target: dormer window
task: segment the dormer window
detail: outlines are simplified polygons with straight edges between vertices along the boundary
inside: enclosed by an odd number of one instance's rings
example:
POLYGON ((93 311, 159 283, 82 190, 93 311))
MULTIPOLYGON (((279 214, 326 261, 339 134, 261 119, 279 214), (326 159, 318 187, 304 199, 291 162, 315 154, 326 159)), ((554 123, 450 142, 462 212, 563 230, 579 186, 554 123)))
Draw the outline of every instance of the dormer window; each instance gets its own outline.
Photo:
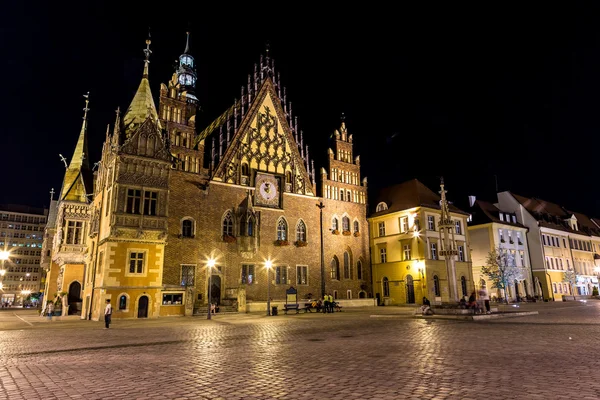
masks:
POLYGON ((499 217, 500 221, 504 221, 504 213, 500 212, 502 213, 499 213, 499 217))
POLYGON ((384 211, 388 209, 387 204, 385 202, 380 202, 377 206, 376 208, 376 212, 379 212, 384 211))

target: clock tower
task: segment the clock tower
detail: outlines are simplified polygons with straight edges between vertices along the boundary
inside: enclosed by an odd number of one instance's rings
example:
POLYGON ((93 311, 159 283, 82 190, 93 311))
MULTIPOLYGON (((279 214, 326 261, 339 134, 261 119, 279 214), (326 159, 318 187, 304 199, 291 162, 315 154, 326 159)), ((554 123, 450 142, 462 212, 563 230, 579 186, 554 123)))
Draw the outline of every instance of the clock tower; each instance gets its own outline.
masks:
POLYGON ((195 144, 196 134, 195 121, 198 104, 198 100, 194 93, 197 76, 194 67, 194 58, 190 53, 189 43, 190 35, 187 31, 185 51, 179 57, 179 64, 168 84, 161 84, 159 114, 162 125, 166 128, 170 142, 172 155, 177 158, 176 169, 197 174, 201 173, 203 165, 204 141, 200 142, 196 148, 195 144))

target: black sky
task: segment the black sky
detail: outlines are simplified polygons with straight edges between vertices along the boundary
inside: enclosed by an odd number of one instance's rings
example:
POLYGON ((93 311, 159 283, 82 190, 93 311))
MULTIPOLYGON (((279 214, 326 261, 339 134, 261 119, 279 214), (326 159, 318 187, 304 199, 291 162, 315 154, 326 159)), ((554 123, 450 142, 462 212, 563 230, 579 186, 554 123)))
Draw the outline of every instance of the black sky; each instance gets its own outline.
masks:
POLYGON ((202 108, 197 124, 203 127, 232 104, 269 41, 273 58, 317 167, 325 154, 329 136, 338 126, 343 111, 371 189, 417 177, 435 190, 443 174, 450 198, 460 203, 470 194, 493 200, 496 178, 500 189, 548 200, 594 216, 600 216, 598 178, 600 63, 600 28, 597 6, 491 8, 452 4, 392 5, 322 11, 317 2, 255 3, 240 8, 232 3, 208 4, 204 2, 116 3, 91 4, 83 2, 60 6, 55 3, 32 1, 4 6, 0 45, 3 95, 0 99, 0 164, 1 170, 0 203, 17 203, 38 206, 48 205, 50 188, 60 189, 64 169, 58 154, 71 157, 82 121, 83 93, 90 92, 89 159, 97 161, 107 124, 113 124, 116 106, 125 111, 141 79, 144 42, 149 26, 152 33, 150 81, 157 105, 159 85, 171 78, 174 62, 185 47, 185 30, 192 30, 191 47, 196 60, 198 76, 197 94, 202 108))

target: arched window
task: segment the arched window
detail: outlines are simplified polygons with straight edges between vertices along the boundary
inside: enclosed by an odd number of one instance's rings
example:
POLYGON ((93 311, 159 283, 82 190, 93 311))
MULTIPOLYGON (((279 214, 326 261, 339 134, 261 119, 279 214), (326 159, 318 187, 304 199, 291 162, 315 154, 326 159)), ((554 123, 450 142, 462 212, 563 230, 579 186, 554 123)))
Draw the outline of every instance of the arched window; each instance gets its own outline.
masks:
POLYGON ((127 308, 127 296, 125 295, 121 295, 119 299, 119 310, 126 310, 127 308))
POLYGON ((301 242, 305 242, 307 241, 306 234, 306 227, 305 223, 301 220, 300 220, 297 226, 296 231, 296 241, 301 242))
POLYGON ((285 175, 285 182, 289 184, 293 183, 292 182, 292 175, 291 171, 287 171, 285 175))
POLYGON ((435 274, 433 278, 434 284, 434 290, 435 296, 439 297, 441 295, 440 292, 440 286, 439 277, 436 275, 435 274))
POLYGON ((246 215, 242 215, 241 220, 240 218, 239 232, 240 236, 245 236, 246 234, 246 232, 248 220, 246 215))
POLYGON ((350 279, 350 257, 348 252, 344 252, 344 279, 350 279))
POLYGON ((376 209, 376 213, 377 212, 383 211, 388 209, 387 204, 383 202, 381 202, 377 205, 376 209))
POLYGON ((359 233, 359 223, 358 221, 354 221, 354 233, 359 233))
POLYGON ((249 216, 247 222, 247 235, 250 236, 254 236, 255 220, 253 216, 249 216))
POLYGON ((338 220, 337 218, 333 218, 332 221, 332 230, 337 230, 339 229, 339 225, 338 220))
POLYGON ((340 190, 340 200, 343 201, 345 200, 344 195, 345 191, 344 193, 344 190, 340 190))
POLYGON ((389 281, 387 277, 384 277, 383 280, 383 293, 384 297, 389 297, 390 295, 389 281))
POLYGON ((233 220, 232 216, 230 212, 227 212, 224 218, 223 217, 222 230, 222 235, 225 236, 233 236, 233 220))
POLYGON ((332 280, 339 280, 340 274, 339 262, 336 256, 335 258, 335 255, 331 262, 330 275, 332 280))
POLYGON ((244 176, 249 176, 249 167, 247 163, 243 163, 241 167, 241 174, 244 176))
POLYGON ((194 235, 194 230, 193 221, 190 219, 186 219, 182 221, 181 233, 182 232, 182 237, 193 237, 194 235))
POLYGON ((362 280, 363 278, 362 264, 360 260, 357 263, 357 279, 362 280))
POLYGON ((462 294, 463 296, 467 296, 467 285, 466 278, 463 276, 461 276, 461 284, 462 294))
POLYGON ((287 240, 288 234, 288 227, 286 222, 284 218, 280 218, 278 222, 277 229, 277 240, 283 241, 287 240))
POLYGON ((350 231, 350 221, 348 217, 346 216, 345 215, 342 219, 342 227, 343 231, 350 231))
POLYGON ((346 200, 349 202, 353 201, 352 200, 351 197, 351 193, 352 192, 348 191, 347 192, 346 200))

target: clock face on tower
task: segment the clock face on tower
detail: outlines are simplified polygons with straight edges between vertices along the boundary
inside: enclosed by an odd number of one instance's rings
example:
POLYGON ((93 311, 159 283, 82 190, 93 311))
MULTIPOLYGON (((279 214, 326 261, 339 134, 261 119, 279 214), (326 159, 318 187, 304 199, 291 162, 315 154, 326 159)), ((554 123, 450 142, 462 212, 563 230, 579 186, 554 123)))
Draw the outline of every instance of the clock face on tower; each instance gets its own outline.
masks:
POLYGON ((257 173, 256 178, 256 182, 255 201, 256 205, 260 205, 274 207, 279 207, 280 196, 279 189, 279 183, 278 179, 274 176, 269 174, 257 173))

